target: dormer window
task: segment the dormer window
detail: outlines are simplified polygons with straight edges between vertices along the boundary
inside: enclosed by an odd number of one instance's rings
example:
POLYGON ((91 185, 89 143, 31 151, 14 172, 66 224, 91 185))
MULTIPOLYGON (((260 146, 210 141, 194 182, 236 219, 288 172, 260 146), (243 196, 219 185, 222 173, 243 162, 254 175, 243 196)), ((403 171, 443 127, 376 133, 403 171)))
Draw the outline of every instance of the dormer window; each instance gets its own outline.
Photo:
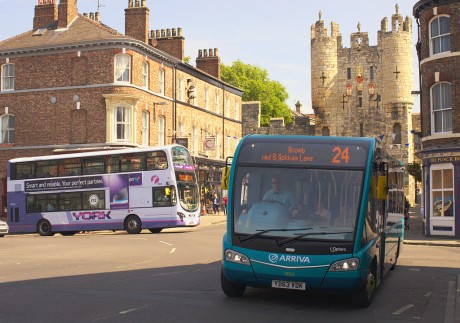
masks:
POLYGON ((130 83, 131 60, 131 56, 125 54, 115 55, 115 82, 119 82, 130 83))
POLYGON ((1 70, 1 91, 12 91, 14 90, 15 80, 15 68, 14 64, 3 64, 1 70))

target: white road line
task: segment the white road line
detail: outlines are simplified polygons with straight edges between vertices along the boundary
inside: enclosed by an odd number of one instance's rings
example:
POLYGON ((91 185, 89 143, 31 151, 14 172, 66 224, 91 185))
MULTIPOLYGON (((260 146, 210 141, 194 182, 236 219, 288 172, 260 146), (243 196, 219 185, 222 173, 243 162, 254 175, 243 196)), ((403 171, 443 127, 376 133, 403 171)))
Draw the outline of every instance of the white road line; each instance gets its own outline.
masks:
POLYGON ((415 271, 420 272, 420 269, 418 268, 410 268, 409 271, 415 271))
POLYGON ((172 249, 169 253, 171 254, 175 252, 176 250, 176 248, 172 248, 172 249))
POLYGON ((430 297, 431 295, 431 291, 427 292, 424 296, 426 297, 430 297))
POLYGON ((132 312, 138 310, 138 308, 135 308, 131 309, 124 311, 119 312, 119 314, 123 315, 124 314, 128 314, 126 313, 132 312))
POLYGON ((392 313, 393 315, 397 315, 401 314, 407 310, 415 306, 414 304, 409 304, 405 306, 392 313))
POLYGON ((131 267, 139 265, 153 262, 159 258, 155 258, 153 259, 141 262, 129 264, 130 265, 118 266, 117 265, 116 269, 120 269, 124 268, 131 267))
POLYGON ((161 243, 165 244, 169 246, 172 246, 172 244, 162 241, 158 241, 161 243))

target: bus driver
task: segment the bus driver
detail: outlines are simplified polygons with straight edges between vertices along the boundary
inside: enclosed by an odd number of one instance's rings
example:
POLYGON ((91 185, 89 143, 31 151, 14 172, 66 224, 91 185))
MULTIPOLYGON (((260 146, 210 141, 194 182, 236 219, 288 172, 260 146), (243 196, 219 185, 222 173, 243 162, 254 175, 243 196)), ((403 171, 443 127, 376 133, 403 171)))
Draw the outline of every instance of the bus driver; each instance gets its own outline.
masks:
POLYGON ((272 189, 268 190, 263 197, 263 201, 277 201, 284 205, 289 211, 291 215, 297 203, 297 201, 293 194, 288 190, 283 188, 282 185, 281 178, 278 176, 273 176, 271 184, 272 184, 272 189))

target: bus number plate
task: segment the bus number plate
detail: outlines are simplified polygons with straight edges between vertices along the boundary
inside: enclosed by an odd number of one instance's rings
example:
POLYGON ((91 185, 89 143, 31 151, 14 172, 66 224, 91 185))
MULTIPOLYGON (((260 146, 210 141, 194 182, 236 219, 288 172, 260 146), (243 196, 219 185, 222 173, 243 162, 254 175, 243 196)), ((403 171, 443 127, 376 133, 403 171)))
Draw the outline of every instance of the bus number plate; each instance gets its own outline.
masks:
POLYGON ((278 280, 272 280, 272 287, 275 288, 291 289, 300 290, 304 290, 306 289, 305 282, 284 281, 278 280))

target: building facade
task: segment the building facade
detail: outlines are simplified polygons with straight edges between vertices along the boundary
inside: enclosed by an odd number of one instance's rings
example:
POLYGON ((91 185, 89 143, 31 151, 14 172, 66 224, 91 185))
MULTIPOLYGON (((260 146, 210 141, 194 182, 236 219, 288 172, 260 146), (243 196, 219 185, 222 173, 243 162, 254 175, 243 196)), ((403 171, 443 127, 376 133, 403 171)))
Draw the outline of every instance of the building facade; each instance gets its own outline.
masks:
MULTIPOLYGON (((404 163, 411 163, 413 159, 413 137, 411 133, 412 127, 413 90, 414 74, 413 67, 412 20, 400 14, 398 4, 390 22, 386 16, 381 22, 381 28, 378 32, 378 42, 376 46, 370 46, 368 33, 362 31, 358 22, 357 32, 350 34, 350 48, 343 47, 341 34, 337 23, 331 22, 330 34, 324 24, 321 11, 317 21, 311 28, 311 66, 312 106, 315 113, 316 135, 330 136, 380 137, 392 156, 404 163)), ((405 185, 406 193, 412 203, 415 199, 415 181, 411 176, 407 176, 405 185)))
POLYGON ((419 39, 416 47, 418 52, 421 83, 420 87, 422 148, 418 155, 423 161, 423 201, 425 225, 425 234, 430 235, 439 235, 460 237, 460 219, 458 206, 460 202, 460 121, 460 93, 455 89, 460 80, 459 70, 460 62, 460 0, 423 0, 416 3, 413 8, 413 13, 419 25, 419 39))
MULTIPOLYGON (((231 155, 242 135, 241 101, 242 91, 220 80, 220 59, 216 48, 200 50, 194 67, 184 61, 184 39, 181 28, 149 30, 149 10, 145 0, 128 0, 125 12, 125 35, 101 23, 99 13, 79 14, 76 0, 37 0, 32 30, 0 42, 0 65, 1 69, 0 112, 2 135, 0 145, 0 177, 5 181, 7 160, 12 158, 78 151, 164 145, 176 142, 185 145, 196 158, 197 171, 203 190, 214 187, 221 180, 216 170, 224 165, 225 156, 231 155)), ((4 185, 0 195, 5 196, 4 185)))

